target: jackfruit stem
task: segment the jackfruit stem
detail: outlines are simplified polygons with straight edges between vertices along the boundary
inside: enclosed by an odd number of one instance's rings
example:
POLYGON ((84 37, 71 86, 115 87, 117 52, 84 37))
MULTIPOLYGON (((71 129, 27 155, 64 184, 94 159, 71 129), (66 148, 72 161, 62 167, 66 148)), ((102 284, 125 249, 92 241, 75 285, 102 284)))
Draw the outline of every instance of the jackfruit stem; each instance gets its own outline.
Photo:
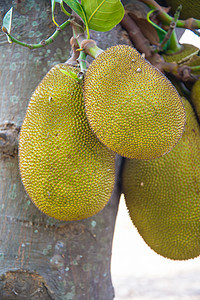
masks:
POLYGON ((149 8, 154 9, 156 9, 160 11, 161 9, 162 11, 162 8, 156 1, 152 0, 138 0, 146 4, 149 8))
POLYGON ((79 46, 77 43, 75 38, 73 36, 70 40, 70 44, 72 49, 72 55, 66 62, 66 64, 70 65, 77 66, 77 61, 80 53, 76 50, 80 47, 79 46))
POLYGON ((87 39, 86 35, 85 34, 83 21, 78 18, 75 15, 74 18, 71 22, 72 29, 73 31, 73 35, 77 42, 77 43, 81 49, 82 50, 86 53, 85 54, 89 55, 94 58, 96 58, 99 54, 103 52, 103 50, 98 47, 97 46, 94 40, 90 39, 87 39))
POLYGON ((71 24, 73 33, 73 37, 74 37, 76 41, 79 46, 80 48, 81 46, 81 42, 86 39, 86 37, 84 29, 84 25, 81 19, 77 17, 75 13, 73 11, 73 19, 71 20, 71 24))
POLYGON ((196 71, 194 72, 200 71, 200 66, 199 65, 197 66, 190 66, 191 72, 194 71, 192 72, 196 71))
POLYGON ((191 81, 189 82, 194 82, 196 81, 196 77, 192 74, 191 75, 192 70, 196 70, 195 71, 197 70, 193 67, 185 65, 180 66, 175 62, 163 62, 162 68, 163 66, 163 71, 165 71, 167 73, 173 74, 177 79, 182 81, 184 82, 191 81))
POLYGON ((91 57, 95 58, 104 51, 105 50, 103 50, 98 47, 97 48, 97 44, 96 46, 88 48, 88 52, 87 52, 91 57))
POLYGON ((81 80, 82 78, 85 73, 87 69, 86 59, 87 55, 83 52, 85 51, 81 51, 79 56, 78 61, 80 65, 81 70, 80 75, 81 73, 81 80))
MULTIPOLYGON (((182 20, 178 20, 177 23, 177 28, 182 28, 191 29, 200 29, 200 20, 199 20, 192 18, 188 18, 190 19, 182 20)), ((166 13, 167 12, 161 11, 163 12, 159 12, 158 17, 158 18, 163 24, 170 25, 171 22, 173 18, 166 13)))
POLYGON ((182 48, 181 44, 179 44, 176 33, 173 29, 173 32, 171 34, 169 47, 167 51, 165 52, 168 54, 173 54, 180 51, 182 48))
POLYGON ((89 55, 94 58, 96 58, 99 54, 103 52, 103 50, 97 46, 95 41, 91 39, 87 40, 83 40, 81 44, 81 48, 85 50, 83 51, 88 55, 89 55))
POLYGON ((177 23, 177 22, 179 18, 182 7, 180 4, 177 9, 174 16, 174 20, 170 23, 170 26, 168 31, 165 37, 160 46, 163 48, 165 44, 169 41, 169 49, 165 52, 170 53, 175 53, 181 50, 181 45, 179 44, 175 30, 177 23))
MULTIPOLYGON (((154 9, 158 10, 158 18, 163 24, 168 25, 173 21, 173 17, 170 16, 158 3, 153 0, 139 0, 142 2, 152 9, 154 9)), ((188 18, 190 19, 182 20, 178 20, 177 22, 177 26, 175 27, 190 29, 200 29, 200 20, 192 18, 188 18)))

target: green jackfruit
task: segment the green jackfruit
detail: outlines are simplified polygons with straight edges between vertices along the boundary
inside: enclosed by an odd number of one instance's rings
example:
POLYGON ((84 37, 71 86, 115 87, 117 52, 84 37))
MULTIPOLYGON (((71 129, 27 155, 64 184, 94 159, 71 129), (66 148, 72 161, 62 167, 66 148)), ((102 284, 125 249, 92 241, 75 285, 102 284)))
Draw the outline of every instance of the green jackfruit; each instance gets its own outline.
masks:
POLYGON ((200 79, 198 79, 194 84, 191 91, 191 100, 200 121, 200 79))
POLYGON ((122 180, 123 191, 131 219, 146 243, 157 253, 165 257, 176 260, 183 260, 193 258, 200 255, 200 128, 194 112, 189 102, 185 99, 183 99, 186 111, 186 126, 182 137, 172 151, 161 158, 149 161, 130 160, 126 159, 123 171, 122 180))
POLYGON ((185 113, 183 104, 177 91, 168 79, 142 57, 136 49, 125 45, 118 45, 110 48, 99 55, 92 63, 85 74, 83 90, 87 116, 92 129, 99 139, 103 143, 109 148, 124 157, 140 159, 152 159, 163 155, 171 150, 177 142, 183 133, 185 122, 185 113))
POLYGON ((68 221, 81 219, 89 217, 100 211, 107 203, 111 195, 114 186, 115 168, 114 163, 115 159, 115 155, 101 143, 92 132, 87 120, 84 107, 82 89, 82 85, 68 75, 62 73, 61 70, 78 74, 79 70, 71 67, 65 64, 58 64, 50 70, 38 86, 32 96, 28 108, 20 133, 19 148, 19 164, 22 181, 27 192, 32 200, 39 209, 48 215, 57 219, 68 221))
POLYGON ((169 6, 171 6, 171 12, 174 14, 179 5, 182 5, 181 14, 180 12, 180 17, 181 19, 194 18, 199 19, 200 17, 200 2, 195 0, 166 0, 166 4, 169 6))
MULTIPOLYGON (((195 66, 200 66, 200 62, 199 49, 193 45, 189 44, 182 44, 182 48, 180 51, 173 54, 163 54, 162 56, 166 62, 176 62, 179 66, 186 65, 190 67, 195 66)), ((200 73, 198 69, 196 70, 195 69, 191 70, 192 75, 193 74, 198 74, 200 73)))
POLYGON ((198 48, 193 45, 189 44, 182 44, 181 46, 181 50, 173 54, 163 54, 162 56, 166 62, 175 62, 181 65, 185 64, 188 65, 193 62, 194 58, 194 57, 199 59, 199 63, 200 62, 200 58, 197 54, 199 50, 198 48))

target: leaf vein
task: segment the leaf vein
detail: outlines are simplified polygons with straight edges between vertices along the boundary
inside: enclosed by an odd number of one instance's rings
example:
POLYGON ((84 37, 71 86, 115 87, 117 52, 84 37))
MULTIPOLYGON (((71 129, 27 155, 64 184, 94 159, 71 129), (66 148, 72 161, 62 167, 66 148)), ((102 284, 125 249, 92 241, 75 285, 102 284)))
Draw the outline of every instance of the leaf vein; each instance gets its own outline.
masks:
POLYGON ((98 7, 97 5, 97 7, 91 15, 89 19, 88 20, 88 25, 89 23, 95 14, 99 9, 105 2, 105 0, 103 0, 98 6, 98 2, 97 3, 98 7))

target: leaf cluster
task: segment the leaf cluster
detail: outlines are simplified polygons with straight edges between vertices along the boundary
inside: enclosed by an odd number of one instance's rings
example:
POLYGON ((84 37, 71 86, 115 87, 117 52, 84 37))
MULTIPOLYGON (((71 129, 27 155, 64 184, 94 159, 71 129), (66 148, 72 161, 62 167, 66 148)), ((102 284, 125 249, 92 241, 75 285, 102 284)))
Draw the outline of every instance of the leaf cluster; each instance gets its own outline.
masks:
MULTIPOLYGON (((86 28, 89 37, 89 29, 105 32, 110 30, 119 23, 122 19, 124 15, 124 9, 122 4, 120 0, 82 0, 81 3, 77 0, 51 0, 52 14, 52 18, 55 24, 59 27, 54 18, 54 14, 56 3, 60 4, 61 10, 69 17, 72 15, 64 8, 64 3, 81 18, 86 28)), ((3 31, 8 34, 10 34, 11 30, 12 14, 13 8, 11 8, 4 17, 3 22, 3 31)))

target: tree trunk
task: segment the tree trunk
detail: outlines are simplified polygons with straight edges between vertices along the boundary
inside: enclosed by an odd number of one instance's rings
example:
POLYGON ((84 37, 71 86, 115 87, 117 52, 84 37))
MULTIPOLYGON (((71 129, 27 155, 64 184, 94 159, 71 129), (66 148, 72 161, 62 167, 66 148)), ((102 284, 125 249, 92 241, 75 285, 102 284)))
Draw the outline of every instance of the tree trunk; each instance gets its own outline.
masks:
MULTIPOLYGON (((48 47, 32 50, 7 42, 5 34, 0 33, 0 45, 1 49, 0 66, 1 79, 0 84, 0 92, 1 96, 0 105, 0 299, 43 299, 108 300, 113 299, 114 293, 111 281, 110 268, 112 241, 115 222, 120 194, 119 174, 121 167, 121 158, 117 156, 116 165, 116 184, 111 198, 107 206, 95 216, 82 221, 72 222, 62 222, 46 216, 37 209, 27 195, 21 182, 18 168, 17 145, 19 132, 31 94, 42 78, 52 66, 59 62, 65 62, 69 57, 70 46, 69 41, 72 35, 71 28, 62 31, 55 42, 48 47)), ((4 15, 14 3, 12 33, 16 38, 29 43, 37 43, 51 35, 55 29, 51 19, 50 0, 18 0, 14 1, 8 0, 4 1, 0 0, 1 15, 4 15)), ((104 48, 122 41, 119 35, 120 26, 107 33, 92 32, 100 47, 104 48)), ((56 16, 56 20, 60 25, 64 20, 64 14, 59 12, 56 16)))

